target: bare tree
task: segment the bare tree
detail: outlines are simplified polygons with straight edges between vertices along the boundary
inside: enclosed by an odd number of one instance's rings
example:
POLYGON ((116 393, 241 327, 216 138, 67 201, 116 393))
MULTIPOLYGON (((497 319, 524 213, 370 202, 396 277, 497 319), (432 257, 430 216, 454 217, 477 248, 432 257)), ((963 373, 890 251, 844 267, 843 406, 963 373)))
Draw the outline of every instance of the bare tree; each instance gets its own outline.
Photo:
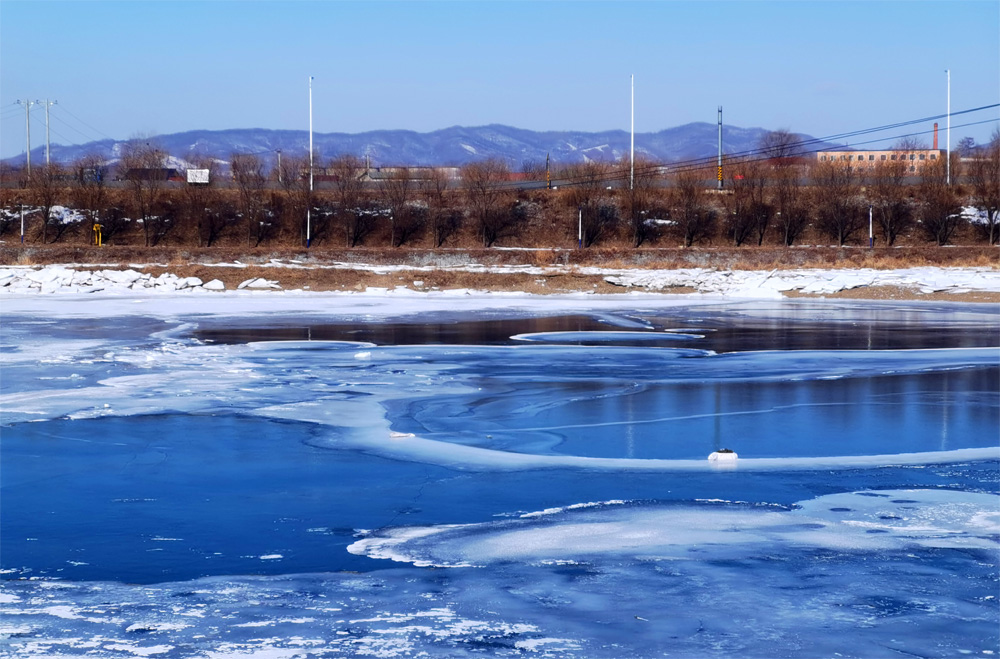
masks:
POLYGON ((531 159, 526 159, 522 161, 520 171, 525 180, 534 181, 545 181, 547 172, 546 165, 546 161, 531 159))
POLYGON ((166 181, 164 168, 166 153, 152 143, 140 138, 127 141, 123 146, 120 161, 120 176, 125 182, 132 211, 138 215, 137 219, 143 223, 144 243, 147 247, 157 242, 168 229, 161 216, 154 216, 158 206, 161 202, 166 181))
POLYGON ((780 166, 800 156, 802 152, 801 138, 786 128, 781 128, 764 134, 758 142, 758 151, 761 157, 770 160, 772 164, 780 166))
POLYGON ((568 206, 576 209, 580 219, 583 245, 589 247, 614 230, 620 222, 621 214, 619 209, 613 202, 613 198, 608 189, 608 184, 613 175, 612 167, 606 162, 588 161, 583 163, 570 166, 562 172, 561 177, 566 181, 567 189, 565 200, 568 206))
POLYGON ((820 230, 843 246, 862 228, 867 217, 867 204, 863 203, 860 195, 863 179, 861 170, 848 162, 819 162, 812 167, 813 201, 820 230))
POLYGON ((283 197, 280 203, 271 203, 274 208, 280 208, 283 224, 289 227, 298 225, 300 233, 299 239, 301 243, 305 243, 306 217, 307 211, 312 205, 313 192, 309 189, 309 179, 308 174, 309 162, 307 156, 300 157, 287 155, 281 159, 280 166, 273 172, 283 193, 283 197))
POLYGON ((266 202, 266 186, 267 178, 262 160, 256 154, 233 154, 230 163, 233 178, 238 192, 239 206, 240 213, 247 225, 247 246, 259 246, 266 234, 265 210, 266 202))
POLYGON ((436 168, 429 173, 427 178, 422 184, 421 189, 428 206, 428 220, 432 232, 435 247, 441 247, 448 239, 459 231, 463 217, 462 213, 454 204, 454 195, 450 189, 448 176, 444 169, 436 168))
POLYGON ((378 178, 376 186, 380 201, 388 212, 390 223, 390 244, 395 247, 400 246, 417 235, 422 229, 426 214, 421 208, 412 205, 416 190, 416 182, 412 179, 409 168, 399 167, 378 178))
POLYGON ((493 158, 473 163, 463 166, 461 172, 463 189, 470 213, 477 223, 483 246, 490 247, 501 237, 511 230, 516 219, 512 214, 512 195, 508 183, 510 172, 505 162, 499 159, 493 158))
POLYGON ((128 212, 128 191, 111 188, 109 192, 108 204, 101 214, 101 226, 102 242, 106 244, 114 242, 118 236, 128 233, 134 226, 128 212))
POLYGON ((710 238, 714 234, 718 213, 708 201, 705 185, 707 171, 689 169, 679 171, 673 175, 673 182, 668 199, 670 219, 674 222, 685 247, 690 247, 697 243, 710 238))
POLYGON ((953 187, 947 184, 945 166, 941 161, 925 166, 922 172, 918 192, 920 200, 920 225, 925 234, 939 246, 946 245, 963 221, 960 201, 953 187))
POLYGON ((615 173, 610 163, 599 161, 588 161, 580 164, 570 165, 561 172, 560 177, 565 180, 566 198, 567 204, 575 208, 594 204, 609 196, 608 186, 615 173))
POLYGON ((598 199, 578 207, 580 240, 583 247, 591 247, 614 230, 620 221, 620 212, 618 206, 609 199, 598 199))
POLYGON ((630 161, 624 157, 618 164, 616 176, 624 182, 620 191, 620 202, 622 216, 629 227, 633 246, 638 247, 654 238, 657 232, 656 227, 647 222, 653 204, 655 183, 660 170, 656 164, 644 159, 637 159, 633 170, 630 161))
MULTIPOLYGON (((364 162, 352 155, 343 155, 331 161, 329 169, 334 175, 335 194, 333 216, 337 218, 344 229, 347 247, 355 247, 361 244, 374 230, 377 224, 377 219, 381 214, 369 204, 365 197, 363 184, 361 177, 365 170, 364 162)), ((315 235, 318 241, 326 236, 324 217, 330 217, 320 212, 315 235)))
POLYGON ((725 196, 724 201, 727 212, 725 225, 727 234, 737 247, 752 237, 756 238, 758 246, 762 244, 763 240, 774 214, 774 209, 768 199, 769 174, 771 169, 767 164, 753 157, 735 160, 727 169, 730 173, 729 187, 731 194, 725 196))
POLYGON ((995 129, 992 134, 990 143, 973 159, 968 168, 968 176, 973 204, 983 213, 982 221, 975 223, 978 229, 988 241, 990 245, 1000 243, 1000 129, 995 129))
MULTIPOLYGON (((63 171, 60 165, 53 163, 34 168, 29 177, 29 185, 32 198, 40 209, 43 243, 48 242, 48 231, 51 224, 51 210, 59 202, 60 195, 64 194, 63 185, 63 171)), ((66 229, 65 225, 55 227, 56 233, 54 240, 58 239, 66 229)))
POLYGON ((214 158, 202 157, 193 157, 194 168, 208 170, 208 183, 188 183, 183 190, 183 213, 186 223, 197 236, 199 246, 211 247, 233 226, 239 217, 239 213, 234 204, 224 199, 218 187, 218 163, 214 158))
POLYGON ((74 185, 71 196, 74 206, 86 215, 89 224, 84 232, 88 237, 91 233, 91 228, 101 223, 101 214, 107 208, 109 200, 108 177, 109 169, 103 157, 96 154, 90 154, 83 157, 73 165, 73 173, 74 185))
POLYGON ((775 180, 772 193, 772 198, 776 211, 776 221, 782 234, 782 244, 791 247, 804 231, 808 223, 809 216, 808 209, 804 200, 805 195, 803 189, 800 171, 796 164, 780 165, 775 168, 775 180))
POLYGON ((913 223, 913 208, 909 198, 907 162, 899 160, 886 160, 877 162, 871 173, 868 190, 875 218, 876 218, 886 245, 892 246, 900 235, 909 230, 913 223))
POLYGON ((970 158, 975 154, 976 148, 975 139, 969 136, 959 139, 956 149, 961 158, 970 158))
POLYGON ((21 179, 20 173, 12 168, 8 163, 0 162, 0 235, 7 233, 15 224, 19 225, 21 212, 26 198, 25 191, 17 185, 21 179))

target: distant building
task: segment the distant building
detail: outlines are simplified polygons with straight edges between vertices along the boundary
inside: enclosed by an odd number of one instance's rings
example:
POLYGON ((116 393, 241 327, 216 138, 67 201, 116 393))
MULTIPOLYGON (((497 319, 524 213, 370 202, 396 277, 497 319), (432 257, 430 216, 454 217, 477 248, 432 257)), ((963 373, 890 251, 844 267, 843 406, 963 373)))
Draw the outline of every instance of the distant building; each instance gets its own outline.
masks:
POLYGON ((367 166, 359 178, 363 181, 375 181, 388 179, 400 173, 405 171, 413 181, 425 181, 430 179, 435 172, 442 172, 447 179, 454 180, 460 178, 460 168, 456 167, 405 166, 367 166))
POLYGON ((134 168, 128 170, 122 175, 119 176, 120 179, 128 180, 159 181, 186 182, 186 177, 181 175, 177 169, 173 168, 134 168))
POLYGON ((905 162, 909 173, 919 173, 925 165, 937 162, 945 158, 943 151, 936 149, 918 149, 916 150, 889 150, 867 151, 854 150, 832 151, 823 151, 817 152, 816 157, 817 162, 836 162, 869 169, 874 169, 878 163, 905 162))

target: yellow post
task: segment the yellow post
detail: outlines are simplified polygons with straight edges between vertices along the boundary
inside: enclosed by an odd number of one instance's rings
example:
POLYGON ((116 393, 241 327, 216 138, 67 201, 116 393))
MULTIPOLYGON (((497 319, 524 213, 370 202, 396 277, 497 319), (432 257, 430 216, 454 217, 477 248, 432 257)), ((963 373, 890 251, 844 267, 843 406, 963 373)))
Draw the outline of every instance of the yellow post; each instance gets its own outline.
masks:
POLYGON ((101 225, 98 223, 94 223, 93 227, 94 235, 94 244, 97 246, 102 246, 102 240, 101 225))

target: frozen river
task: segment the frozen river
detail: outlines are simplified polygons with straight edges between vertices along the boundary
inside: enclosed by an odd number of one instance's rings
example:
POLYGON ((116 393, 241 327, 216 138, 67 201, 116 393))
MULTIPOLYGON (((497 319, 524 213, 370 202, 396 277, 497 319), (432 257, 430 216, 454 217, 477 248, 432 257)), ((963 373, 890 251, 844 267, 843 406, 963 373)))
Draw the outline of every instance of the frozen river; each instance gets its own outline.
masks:
POLYGON ((310 656, 801 657, 997 656, 1000 651, 1000 486, 1000 313, 994 306, 925 303, 747 302, 676 298, 388 298, 321 295, 310 297, 5 299, 0 340, 2 435, 0 439, 0 653, 7 656, 300 657, 310 656), (707 455, 725 447, 739 454, 736 462, 710 462, 707 455))

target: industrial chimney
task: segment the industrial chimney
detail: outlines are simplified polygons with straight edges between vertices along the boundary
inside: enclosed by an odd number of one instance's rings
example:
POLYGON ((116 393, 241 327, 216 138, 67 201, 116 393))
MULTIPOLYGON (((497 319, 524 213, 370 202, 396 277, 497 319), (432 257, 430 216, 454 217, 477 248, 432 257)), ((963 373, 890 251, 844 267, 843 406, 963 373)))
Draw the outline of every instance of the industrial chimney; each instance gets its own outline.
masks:
POLYGON ((934 122, 933 143, 933 149, 938 151, 938 123, 934 122))

